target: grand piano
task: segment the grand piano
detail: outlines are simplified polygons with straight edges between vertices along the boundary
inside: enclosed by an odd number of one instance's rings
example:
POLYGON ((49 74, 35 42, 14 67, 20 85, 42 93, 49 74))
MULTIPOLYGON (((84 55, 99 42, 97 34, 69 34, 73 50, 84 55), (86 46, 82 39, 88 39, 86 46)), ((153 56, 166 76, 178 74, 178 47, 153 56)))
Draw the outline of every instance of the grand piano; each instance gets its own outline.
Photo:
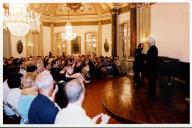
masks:
POLYGON ((187 85, 189 85, 190 77, 190 63, 179 61, 181 60, 167 57, 159 57, 158 60, 158 73, 160 78, 160 82, 161 84, 165 84, 166 83, 170 85, 174 85, 174 81, 177 80, 178 80, 182 82, 187 85))

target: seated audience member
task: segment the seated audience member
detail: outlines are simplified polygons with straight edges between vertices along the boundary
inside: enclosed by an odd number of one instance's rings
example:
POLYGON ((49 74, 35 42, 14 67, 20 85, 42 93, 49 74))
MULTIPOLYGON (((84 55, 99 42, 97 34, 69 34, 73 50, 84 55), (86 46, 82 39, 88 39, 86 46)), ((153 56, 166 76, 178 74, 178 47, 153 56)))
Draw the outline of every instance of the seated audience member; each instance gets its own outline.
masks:
POLYGON ((55 124, 96 124, 100 117, 101 119, 101 124, 105 124, 108 123, 110 117, 105 114, 102 113, 98 115, 92 119, 87 116, 85 111, 82 107, 82 104, 84 100, 85 89, 81 82, 77 79, 75 79, 73 80, 68 82, 65 87, 65 92, 68 100, 68 104, 66 108, 62 109, 57 115, 55 120, 55 124))
POLYGON ((44 70, 50 71, 51 69, 51 61, 50 63, 49 59, 45 59, 43 62, 44 68, 44 70))
POLYGON ((54 87, 53 78, 49 71, 44 71, 38 75, 35 81, 35 83, 38 88, 39 93, 32 102, 30 106, 28 116, 30 125, 31 124, 53 124, 55 120, 55 118, 59 110, 59 107, 55 105, 54 101, 55 97, 55 93, 56 94, 58 90, 58 86, 56 85, 54 90, 54 87))
POLYGON ((72 73, 74 72, 74 68, 75 64, 73 64, 71 60, 67 60, 65 63, 65 67, 64 68, 66 72, 65 76, 67 77, 65 78, 71 78, 78 79, 83 82, 85 83, 89 83, 90 81, 85 80, 85 78, 80 74, 82 73, 72 73))
POLYGON ((39 60, 37 64, 37 72, 40 73, 44 70, 43 61, 41 60, 39 60))
POLYGON ((75 63, 74 69, 74 73, 81 73, 82 71, 83 65, 81 59, 77 58, 79 59, 77 59, 73 62, 75 63))
POLYGON ((88 79, 89 77, 90 79, 90 77, 89 73, 90 75, 89 71, 90 69, 89 68, 88 61, 85 61, 83 64, 82 69, 82 73, 84 77, 88 79))
MULTIPOLYGON (((18 104, 20 99, 21 93, 21 89, 19 88, 21 84, 21 78, 19 77, 23 77, 21 76, 23 75, 15 72, 11 72, 8 76, 7 83, 9 88, 8 90, 8 94, 7 94, 5 98, 4 96, 4 102, 10 104, 14 109, 18 110, 18 104)), ((15 114, 14 110, 13 112, 11 108, 5 106, 4 109, 5 114, 8 116, 10 116, 10 117, 15 115, 15 114)))
POLYGON ((10 89, 8 85, 7 81, 6 79, 3 83, 3 101, 6 101, 8 94, 10 89))
POLYGON ((19 73, 23 75, 25 75, 26 71, 25 68, 25 64, 21 59, 20 61, 19 59, 18 64, 20 68, 19 73))
MULTIPOLYGON (((26 73, 23 78, 23 83, 22 88, 20 101, 19 102, 18 111, 27 122, 28 120, 28 116, 29 108, 31 104, 31 103, 38 93, 38 90, 34 83, 35 81, 36 75, 32 73, 26 73)), ((24 120, 21 120, 20 123, 23 124, 25 123, 24 120)))
POLYGON ((32 61, 28 61, 27 63, 26 61, 26 70, 27 72, 31 72, 37 74, 38 72, 37 71, 37 67, 32 61))
POLYGON ((62 69, 58 68, 58 65, 56 59, 55 61, 54 59, 51 63, 51 67, 50 72, 53 77, 54 80, 56 81, 60 81, 61 80, 61 76, 60 71, 62 69))
POLYGON ((118 56, 116 57, 115 58, 115 64, 117 67, 119 74, 122 75, 122 72, 121 63, 118 56))
POLYGON ((90 57, 89 56, 88 64, 89 68, 88 66, 89 71, 88 69, 89 73, 89 75, 91 79, 93 79, 95 75, 96 65, 96 64, 95 60, 90 57))
POLYGON ((8 74, 8 67, 5 63, 3 66, 3 101, 5 101, 8 95, 9 91, 10 90, 7 82, 8 76, 7 72, 8 74))
POLYGON ((113 70, 112 71, 113 75, 112 73, 113 77, 115 77, 120 75, 120 73, 118 67, 115 62, 115 59, 111 59, 111 65, 113 70))

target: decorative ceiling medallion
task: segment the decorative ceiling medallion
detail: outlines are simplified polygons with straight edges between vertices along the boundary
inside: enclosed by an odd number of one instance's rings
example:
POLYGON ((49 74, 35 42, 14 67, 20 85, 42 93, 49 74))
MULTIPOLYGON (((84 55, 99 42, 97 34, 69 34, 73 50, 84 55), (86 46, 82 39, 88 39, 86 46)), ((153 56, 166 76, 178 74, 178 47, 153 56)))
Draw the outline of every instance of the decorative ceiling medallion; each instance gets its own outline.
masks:
POLYGON ((75 11, 79 10, 82 5, 81 3, 67 3, 67 5, 70 9, 75 11))

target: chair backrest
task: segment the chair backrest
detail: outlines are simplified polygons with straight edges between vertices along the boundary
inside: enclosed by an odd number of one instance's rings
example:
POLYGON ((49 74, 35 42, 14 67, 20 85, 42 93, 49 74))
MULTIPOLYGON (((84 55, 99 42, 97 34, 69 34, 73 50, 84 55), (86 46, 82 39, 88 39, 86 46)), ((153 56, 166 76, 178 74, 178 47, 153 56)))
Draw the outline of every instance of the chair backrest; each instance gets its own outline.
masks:
POLYGON ((24 123, 27 124, 28 124, 28 120, 27 120, 24 118, 23 117, 16 109, 16 108, 13 107, 13 106, 6 102, 3 102, 3 106, 6 106, 10 108, 16 115, 16 116, 21 118, 21 121, 22 119, 24 123))

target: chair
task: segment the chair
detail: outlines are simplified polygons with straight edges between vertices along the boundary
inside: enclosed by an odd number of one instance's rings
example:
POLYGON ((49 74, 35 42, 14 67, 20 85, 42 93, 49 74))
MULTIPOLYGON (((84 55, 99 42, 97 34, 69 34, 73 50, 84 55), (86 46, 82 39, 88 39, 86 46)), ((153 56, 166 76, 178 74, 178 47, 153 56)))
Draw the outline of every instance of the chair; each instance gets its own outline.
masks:
POLYGON ((14 118, 11 118, 14 116, 10 116, 12 117, 6 115, 5 113, 5 116, 10 119, 13 121, 11 121, 9 122, 14 122, 13 120, 16 120, 15 121, 16 122, 21 123, 17 121, 20 120, 18 121, 23 120, 24 123, 27 124, 28 124, 28 120, 24 119, 22 116, 13 106, 6 102, 3 102, 3 107, 5 107, 5 106, 9 108, 15 113, 14 118), (18 119, 15 119, 16 118, 18 119))

